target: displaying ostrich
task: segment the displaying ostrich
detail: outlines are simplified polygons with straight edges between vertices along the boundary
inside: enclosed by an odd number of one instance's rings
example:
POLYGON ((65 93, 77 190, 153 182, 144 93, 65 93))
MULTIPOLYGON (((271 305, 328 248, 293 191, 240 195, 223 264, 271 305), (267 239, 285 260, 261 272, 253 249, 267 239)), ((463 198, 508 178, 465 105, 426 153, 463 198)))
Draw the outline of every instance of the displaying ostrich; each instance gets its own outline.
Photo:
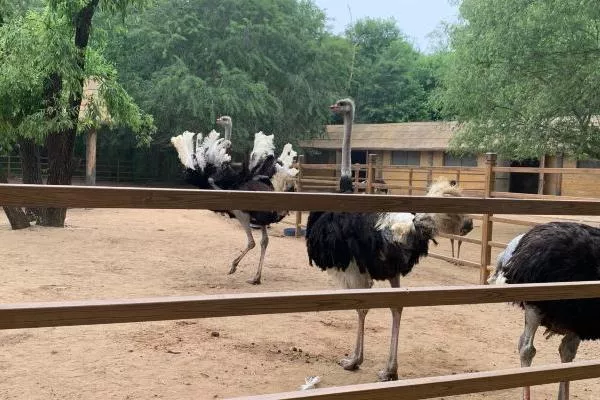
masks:
MULTIPOLYGON (((438 229, 439 233, 452 234, 454 235, 465 236, 473 230, 473 219, 467 216, 456 214, 440 214, 444 216, 438 223, 438 229)), ((462 192, 455 180, 449 181, 451 188, 448 188, 445 178, 441 178, 440 182, 433 185, 426 196, 439 196, 462 197, 462 192)), ((460 250, 462 241, 458 239, 456 259, 460 257, 460 250)), ((450 239, 451 246, 452 258, 455 258, 454 245, 454 239, 450 239)))
MULTIPOLYGON (((429 241, 435 241, 439 223, 448 217, 442 215, 426 213, 359 213, 337 212, 310 212, 308 219, 306 233, 307 251, 310 265, 316 264, 320 269, 325 270, 346 289, 372 288, 373 280, 387 280, 395 288, 400 287, 400 277, 409 273, 422 257, 428 254, 429 241)), ((349 99, 342 99, 330 107, 332 111, 344 116, 344 133, 340 185, 339 192, 344 193, 352 193, 352 185, 350 165, 350 147, 351 133, 354 111, 354 102, 349 99)), ((390 352, 386 367, 378 373, 379 381, 397 380, 397 354, 399 327, 402 308, 392 308, 392 322, 390 352)), ((358 314, 358 329, 355 350, 351 356, 340 361, 341 366, 347 370, 355 370, 363 361, 364 324, 368 309, 359 309, 358 314)), ((453 187, 446 181, 444 190, 441 181, 436 187, 437 195, 444 195, 446 191, 454 191, 453 187)))
MULTIPOLYGON (((275 159, 274 152, 273 135, 265 135, 261 132, 256 134, 254 146, 250 158, 249 166, 243 165, 241 169, 234 169, 231 165, 231 156, 227 153, 232 143, 213 130, 203 141, 201 133, 197 135, 196 147, 194 151, 194 133, 186 131, 181 135, 172 138, 171 141, 178 153, 180 160, 185 167, 186 181, 202 189, 260 191, 275 191, 274 182, 285 189, 292 190, 285 186, 289 181, 288 176, 277 176, 291 174, 295 171, 286 157, 285 161, 275 159)), ((256 245, 251 231, 250 224, 258 225, 262 232, 260 260, 256 273, 248 282, 256 285, 261 283, 261 276, 266 250, 269 240, 267 230, 269 224, 280 221, 287 215, 287 211, 282 212, 248 211, 239 210, 219 211, 215 210, 239 221, 245 231, 248 240, 246 248, 232 262, 229 274, 234 273, 243 257, 256 245)), ((294 153, 290 146, 289 152, 294 153)))
MULTIPOLYGON (((505 251, 499 256, 495 271, 488 282, 498 284, 517 284, 586 281, 595 281, 600 279, 600 229, 583 224, 568 222, 552 222, 535 226, 530 231, 513 239, 505 251)), ((600 340, 600 298, 586 299, 518 302, 519 306, 524 309, 524 330, 519 339, 518 346, 522 368, 530 366, 535 355, 534 338, 540 325, 546 328, 545 334, 547 338, 556 334, 564 336, 559 346, 560 360, 564 363, 571 362, 575 357, 581 340, 600 340)), ((560 382, 558 396, 559 400, 569 400, 569 382, 560 382)), ((530 400, 530 388, 523 387, 522 400, 530 400)))
MULTIPOLYGON (((275 172, 271 178, 271 182, 275 191, 293 191, 295 187, 295 177, 298 173, 297 169, 292 167, 297 155, 297 153, 289 142, 284 146, 280 156, 276 159, 275 172)), ((262 132, 255 133, 254 147, 250 155, 250 168, 259 163, 265 154, 273 154, 275 148, 273 143, 274 141, 274 135, 266 135, 262 132)), ((224 138, 231 142, 232 134, 232 118, 229 116, 222 116, 216 119, 216 123, 224 128, 224 138)))

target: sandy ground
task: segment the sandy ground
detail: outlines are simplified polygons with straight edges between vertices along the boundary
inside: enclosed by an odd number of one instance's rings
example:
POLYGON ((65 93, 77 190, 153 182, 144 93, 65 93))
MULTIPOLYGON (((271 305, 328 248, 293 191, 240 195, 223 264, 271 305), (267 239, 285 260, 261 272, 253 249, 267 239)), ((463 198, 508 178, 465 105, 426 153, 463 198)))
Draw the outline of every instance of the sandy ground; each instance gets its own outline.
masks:
MULTIPOLYGON (((322 387, 374 382, 388 355, 390 315, 389 310, 372 310, 367 317, 365 361, 360 370, 347 373, 335 363, 353 348, 356 323, 355 311, 346 311, 145 323, 0 331, 0 399, 208 399, 296 390, 310 374, 322 377, 322 387)), ((207 211, 107 210, 70 210, 67 229, 36 228, 13 233, 0 213, 0 303, 78 299, 133 298, 157 296, 327 289, 336 287, 326 274, 308 266, 303 240, 281 236, 285 223, 273 227, 262 286, 254 287, 244 282, 253 275, 258 258, 258 248, 247 256, 235 275, 226 275, 231 260, 245 244, 245 235, 236 222, 207 211)), ((401 379, 514 367, 520 365, 515 346, 522 327, 522 311, 507 304, 480 305, 405 309, 401 325, 399 359, 401 379)), ((428 258, 401 282, 405 286, 464 285, 477 283, 479 271, 428 258)), ((545 340, 540 336, 536 342, 538 350, 534 365, 558 362, 558 337, 545 340)), ((600 381, 596 379, 572 383, 572 399, 600 399, 600 381)), ((519 399, 519 389, 453 397, 459 399, 519 399)), ((579 360, 600 358, 598 343, 585 342, 580 346, 579 360)), ((499 225, 493 240, 507 241, 524 228, 499 225)), ((533 399, 554 399, 557 385, 534 387, 533 399)), ((478 247, 463 243, 463 253, 467 259, 478 260, 478 247)), ((449 240, 442 239, 437 252, 449 254, 449 240)), ((477 222, 471 237, 480 236, 477 222)))

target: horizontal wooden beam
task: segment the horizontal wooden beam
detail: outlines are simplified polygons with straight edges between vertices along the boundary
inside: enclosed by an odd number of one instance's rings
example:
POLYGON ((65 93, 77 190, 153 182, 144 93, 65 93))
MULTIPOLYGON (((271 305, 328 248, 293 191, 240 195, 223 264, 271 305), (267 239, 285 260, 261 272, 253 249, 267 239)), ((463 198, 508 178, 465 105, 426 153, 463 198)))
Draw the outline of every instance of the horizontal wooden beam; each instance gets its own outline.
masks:
POLYGON ((480 245, 481 244, 481 240, 480 239, 476 239, 470 238, 463 236, 451 234, 442 233, 438 233, 438 237, 448 238, 449 239, 453 239, 464 242, 474 244, 480 245))
POLYGON ((513 219, 509 218, 492 216, 490 219, 491 221, 501 223, 523 226, 533 227, 541 224, 543 222, 538 222, 522 220, 513 219))
POLYGON ((489 246, 496 248, 505 249, 508 245, 507 243, 492 241, 490 241, 488 242, 489 246))
POLYGON ((446 261, 450 263, 458 263, 456 264, 462 265, 479 268, 482 266, 478 263, 462 259, 459 259, 437 253, 430 252, 428 257, 430 257, 446 261))
POLYGON ((253 210, 286 210, 309 211, 328 210, 353 212, 404 211, 429 212, 515 214, 576 215, 600 215, 600 200, 574 201, 519 199, 495 199, 411 196, 376 195, 321 194, 303 193, 227 191, 181 189, 104 187, 0 184, 0 205, 8 206, 85 208, 135 208, 158 209, 201 209, 224 210, 232 209, 253 210))
POLYGON ((9 304, 0 305, 0 329, 9 329, 136 322, 255 315, 373 308, 433 306, 505 302, 521 300, 546 300, 600 297, 600 282, 578 282, 574 283, 523 285, 447 287, 353 290, 337 290, 305 292, 287 292, 255 294, 251 293, 241 294, 131 299, 9 304))
POLYGON ((289 400, 293 399, 330 400, 385 400, 392 399, 413 400, 453 396, 467 394, 554 383, 562 381, 571 381, 596 378, 600 376, 600 361, 595 360, 524 368, 517 368, 501 370, 402 380, 390 382, 363 384, 265 395, 245 397, 239 397, 230 400, 289 400))
POLYGON ((594 168, 549 168, 527 167, 494 167, 493 170, 494 172, 503 173, 537 173, 560 174, 567 174, 596 175, 600 175, 600 169, 594 168))
POLYGON ((588 200, 595 199, 592 197, 581 197, 567 196, 553 195, 549 195, 526 193, 502 192, 495 192, 491 192, 491 197, 500 198, 528 199, 534 199, 557 200, 588 200))

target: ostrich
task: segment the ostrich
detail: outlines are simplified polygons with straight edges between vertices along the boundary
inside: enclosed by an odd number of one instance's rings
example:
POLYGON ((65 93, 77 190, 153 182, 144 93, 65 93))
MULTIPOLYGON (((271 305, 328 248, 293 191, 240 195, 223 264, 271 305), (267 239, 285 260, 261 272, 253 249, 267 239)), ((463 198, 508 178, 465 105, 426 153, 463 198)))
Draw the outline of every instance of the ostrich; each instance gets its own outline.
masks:
MULTIPOLYGON (((292 167, 297 153, 289 142, 283 148, 281 155, 277 158, 276 170, 271 179, 274 191, 295 191, 295 178, 299 171, 292 167)), ((254 147, 250 157, 258 158, 250 162, 258 163, 262 154, 271 154, 274 149, 273 141, 274 135, 265 136, 262 132, 258 132, 255 136, 254 147)), ((224 139, 231 141, 232 133, 232 117, 224 115, 216 119, 216 123, 224 128, 224 139)), ((261 225, 250 223, 250 227, 254 229, 262 229, 261 225)))
MULTIPOLYGON (((231 157, 227 152, 231 145, 230 141, 220 137, 217 132, 213 131, 202 141, 202 135, 198 133, 196 151, 193 150, 194 144, 193 133, 187 131, 171 140, 178 153, 181 162, 186 168, 186 181, 202 189, 227 190, 265 191, 275 191, 272 181, 276 181, 285 190, 294 190, 285 186, 289 181, 288 177, 283 175, 291 174, 295 171, 291 166, 275 159, 273 152, 273 135, 264 135, 261 131, 255 135, 255 141, 249 165, 237 170, 231 166, 231 157)), ((236 270, 239 263, 248 252, 256 246, 249 224, 254 224, 260 227, 262 233, 260 258, 258 267, 254 277, 246 282, 256 285, 260 284, 265 255, 269 240, 266 227, 272 223, 281 221, 289 212, 264 212, 236 210, 224 211, 215 211, 239 220, 247 236, 247 246, 232 262, 229 274, 233 274, 236 270)), ((290 146, 289 151, 293 152, 290 146)))
MULTIPOLYGON (((473 219, 464 215, 452 214, 442 214, 444 217, 440 219, 438 226, 438 231, 441 233, 464 236, 471 232, 473 228, 473 219)), ((462 193, 456 181, 452 179, 449 183, 452 188, 448 188, 446 182, 445 178, 440 178, 439 183, 434 184, 428 192, 427 196, 442 196, 462 197, 462 193)), ((462 241, 458 239, 457 250, 457 258, 459 258, 462 241)), ((454 239, 450 239, 452 255, 453 259, 455 255, 454 248, 454 239)))
MULTIPOLYGON (((297 153, 291 144, 287 143, 283 148, 281 153, 276 162, 275 166, 276 170, 271 178, 271 182, 275 191, 293 191, 295 187, 295 177, 298 173, 297 169, 292 167, 297 153)), ((250 167, 257 164, 265 154, 272 154, 274 150, 273 140, 275 135, 266 135, 261 132, 255 133, 254 146, 251 155, 250 167), (252 161, 252 157, 256 158, 252 161)), ((232 117, 224 115, 216 119, 216 123, 224 128, 224 136, 225 140, 231 141, 232 133, 232 117)))
MULTIPOLYGON (((325 270, 346 289, 367 289, 372 287, 374 280, 387 280, 395 288, 400 287, 400 277, 409 273, 422 257, 427 255, 429 240, 435 243, 435 237, 438 231, 437 223, 446 217, 437 214, 423 213, 359 213, 337 212, 310 212, 306 230, 306 246, 310 265, 316 264, 320 269, 325 270)), ((350 145, 352 124, 354 112, 354 102, 349 99, 342 99, 331 106, 331 111, 344 115, 344 132, 340 186, 340 193, 352 193, 352 185, 350 165, 350 145)), ((397 380, 397 354, 399 327, 402 308, 391 308, 392 314, 391 345, 387 366, 377 374, 380 381, 397 380)), ((338 362, 345 370, 353 370, 359 367, 363 360, 364 324, 368 309, 359 309, 357 339, 353 355, 338 362)), ((441 183, 436 188, 438 195, 444 195, 446 191, 454 190, 446 180, 446 189, 442 189, 441 183)))
MULTIPOLYGON (((586 281, 600 280, 600 229, 583 224, 570 222, 550 222, 533 227, 530 231, 513 239, 498 259, 496 270, 487 282, 498 284, 517 284, 586 281)), ((547 338, 555 334, 563 335, 559 348, 560 360, 564 363, 571 362, 575 357, 581 340, 600 340, 600 298, 568 300, 517 302, 524 311, 524 330, 518 342, 521 366, 526 367, 530 366, 535 355, 534 336, 540 325, 546 328, 545 334, 547 338)), ((569 381, 559 384, 558 400, 569 400, 569 381)), ((530 388, 523 387, 522 400, 530 400, 530 388)))

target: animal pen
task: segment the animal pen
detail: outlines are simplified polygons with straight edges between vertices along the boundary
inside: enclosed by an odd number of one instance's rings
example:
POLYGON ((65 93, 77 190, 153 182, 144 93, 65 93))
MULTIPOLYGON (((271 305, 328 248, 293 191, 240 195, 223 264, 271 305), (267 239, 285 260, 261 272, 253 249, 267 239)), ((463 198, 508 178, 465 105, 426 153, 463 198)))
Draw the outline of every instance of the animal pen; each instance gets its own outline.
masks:
MULTIPOLYGON (((8 304, 0 304, 0 329, 14 329, 139 322, 339 310, 362 308, 423 307, 438 305, 455 305, 600 297, 600 282, 572 282, 563 283, 497 286, 435 287, 388 289, 319 291, 260 294, 235 294, 155 298, 8 304)), ((484 198, 457 198, 389 195, 353 196, 333 194, 184 190, 141 188, 19 185, 1 184, 0 189, 0 204, 7 206, 88 208, 197 209, 242 209, 262 211, 281 209, 309 211, 325 210, 355 212, 400 211, 431 212, 461 212, 465 210, 483 215, 483 223, 487 225, 482 243, 489 249, 493 214, 600 215, 600 202, 593 200, 524 199, 490 198, 493 193, 489 186, 484 198)), ((562 364, 451 375, 264 395, 252 399, 387 399, 393 396, 404 399, 421 399, 489 391, 570 380, 578 380, 600 377, 600 359, 562 364)), ((490 155, 485 177, 489 183, 494 172, 493 159, 490 155)), ((483 251, 482 262, 489 263, 488 256, 483 251)), ((367 183, 367 192, 372 190, 367 183)))
MULTIPOLYGON (((591 198, 536 194, 516 193, 496 190, 496 183, 498 174, 538 174, 540 185, 543 189, 544 180, 549 177, 558 177, 561 181, 563 175, 600 176, 600 169, 588 168, 544 168, 522 167, 500 167, 496 165, 497 156, 493 153, 487 153, 485 167, 440 167, 378 166, 376 155, 370 153, 367 164, 354 164, 352 168, 355 193, 378 194, 391 192, 410 196, 425 193, 429 185, 440 175, 453 180, 463 188, 463 192, 468 196, 487 198, 524 199, 544 199, 560 201, 571 200, 597 200, 591 198), (396 178, 383 182, 379 177, 386 173, 394 173, 396 178), (364 172, 367 179, 361 179, 359 172, 364 172)), ((470 213, 470 217, 481 222, 481 238, 466 237, 439 232, 438 236, 480 246, 480 260, 470 260, 455 258, 436 252, 430 252, 429 256, 435 258, 480 269, 480 284, 486 284, 492 265, 492 248, 505 249, 508 243, 493 240, 493 225, 498 223, 528 227, 532 227, 547 221, 528 220, 495 216, 494 213, 484 214, 470 213)), ((339 170, 339 166, 334 164, 305 164, 303 156, 299 156, 295 167, 299 169, 297 191, 312 192, 331 192, 336 190, 338 180, 334 172, 339 170)), ((300 236, 302 229, 302 211, 296 211, 296 235, 300 236)), ((532 210, 531 214, 544 215, 542 211, 532 210)))

